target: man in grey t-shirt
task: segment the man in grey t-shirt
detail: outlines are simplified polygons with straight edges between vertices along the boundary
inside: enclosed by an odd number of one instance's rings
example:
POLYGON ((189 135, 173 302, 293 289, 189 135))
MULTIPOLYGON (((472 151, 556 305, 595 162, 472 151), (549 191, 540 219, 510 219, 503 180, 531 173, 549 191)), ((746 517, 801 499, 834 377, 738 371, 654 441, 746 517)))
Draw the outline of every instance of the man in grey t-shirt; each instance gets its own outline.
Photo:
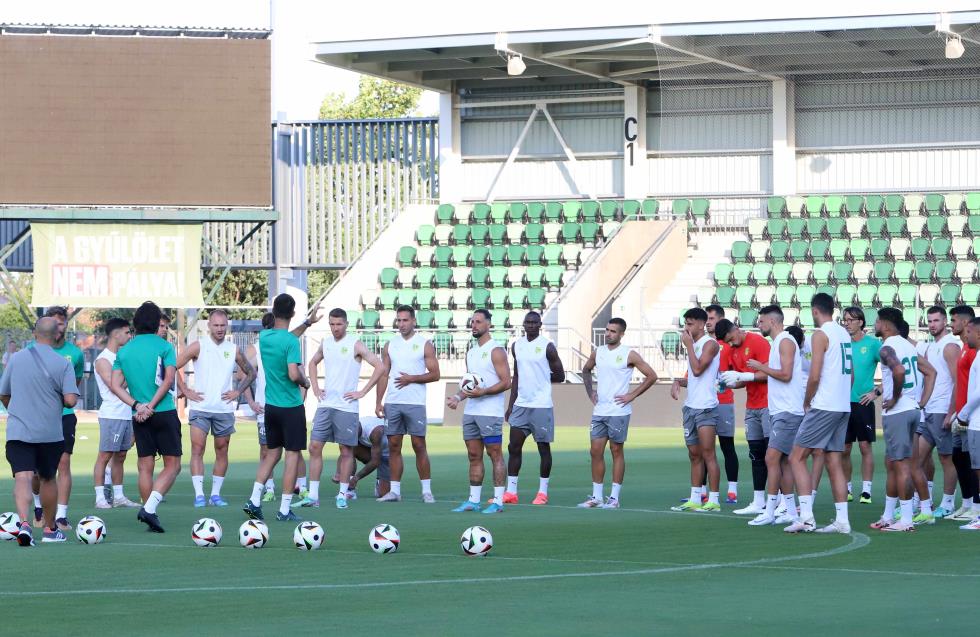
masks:
POLYGON ((46 316, 35 324, 35 347, 22 350, 12 356, 0 379, 0 400, 8 410, 6 453, 15 480, 14 495, 18 514, 22 521, 17 542, 22 546, 34 545, 28 514, 33 503, 31 483, 35 472, 40 480, 40 493, 44 515, 44 531, 43 542, 65 542, 65 536, 56 526, 54 521, 57 496, 56 473, 63 449, 62 408, 76 405, 79 394, 72 365, 53 351, 52 346, 58 336, 59 326, 55 319, 46 316))

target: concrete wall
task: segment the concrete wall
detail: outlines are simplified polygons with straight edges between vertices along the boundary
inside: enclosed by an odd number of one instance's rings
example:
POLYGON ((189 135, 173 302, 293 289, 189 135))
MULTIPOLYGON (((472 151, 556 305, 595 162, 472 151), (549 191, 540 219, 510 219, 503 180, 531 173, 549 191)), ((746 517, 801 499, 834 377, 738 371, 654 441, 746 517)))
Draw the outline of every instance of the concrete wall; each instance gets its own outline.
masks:
POLYGON ((685 223, 677 223, 655 253, 643 264, 635 277, 622 291, 613 304, 613 314, 624 318, 628 326, 637 329, 644 327, 643 312, 671 281, 687 260, 687 229, 685 223))

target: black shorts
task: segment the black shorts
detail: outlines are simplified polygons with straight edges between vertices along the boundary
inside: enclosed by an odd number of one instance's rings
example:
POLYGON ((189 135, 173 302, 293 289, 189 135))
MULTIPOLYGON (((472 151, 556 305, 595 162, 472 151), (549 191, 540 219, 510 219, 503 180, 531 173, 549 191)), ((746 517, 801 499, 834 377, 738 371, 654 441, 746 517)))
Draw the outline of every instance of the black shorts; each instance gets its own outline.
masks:
POLYGON ((865 405, 858 403, 852 402, 847 431, 845 439, 845 444, 849 444, 856 441, 875 442, 876 438, 875 425, 875 408, 873 403, 865 405))
POLYGON ((64 440, 63 443, 64 446, 63 453, 72 454, 74 449, 77 421, 77 416, 74 413, 70 414, 64 414, 62 417, 62 424, 64 440))
POLYGON ((13 475, 20 472, 36 472, 41 479, 54 479, 56 474, 64 448, 64 441, 37 443, 33 443, 16 440, 7 440, 6 445, 6 458, 11 467, 13 475))
POLYGON ((307 449, 307 427, 305 409, 303 405, 285 408, 266 404, 265 409, 265 418, 266 440, 268 449, 284 448, 288 451, 302 451, 307 449))
POLYGON ((178 457, 182 456, 181 425, 176 410, 170 410, 155 413, 145 421, 141 422, 133 420, 133 430, 138 457, 154 456, 158 454, 162 456, 174 456, 178 457))

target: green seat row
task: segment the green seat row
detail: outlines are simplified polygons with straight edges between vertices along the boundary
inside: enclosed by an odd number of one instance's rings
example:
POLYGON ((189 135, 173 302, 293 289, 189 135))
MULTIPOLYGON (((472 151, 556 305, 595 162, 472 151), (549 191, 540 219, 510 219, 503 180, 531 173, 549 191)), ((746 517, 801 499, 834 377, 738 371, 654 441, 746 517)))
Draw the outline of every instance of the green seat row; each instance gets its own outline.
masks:
POLYGON ((751 239, 811 239, 916 237, 922 235, 932 237, 980 236, 980 214, 949 216, 931 214, 925 217, 899 217, 805 218, 753 218, 748 221, 748 230, 751 239))
POLYGON ((793 217, 805 216, 816 217, 866 216, 871 217, 886 214, 891 215, 929 213, 956 213, 964 210, 974 213, 980 213, 980 192, 952 193, 906 194, 831 195, 827 196, 816 195, 789 197, 774 196, 767 199, 767 212, 770 217, 788 216, 793 217))
POLYGON ((421 226, 416 233, 416 240, 421 246, 442 245, 495 245, 518 244, 539 244, 551 242, 596 244, 602 236, 602 226, 595 222, 566 222, 561 224, 547 224, 535 223, 506 225, 502 224, 480 225, 458 224, 450 226, 421 226), (553 229, 554 236, 548 236, 548 229, 553 229))
POLYGON ((492 204, 480 203, 471 206, 465 205, 442 204, 437 208, 436 219, 439 224, 452 224, 463 223, 472 224, 537 223, 570 221, 575 222, 593 222, 621 220, 627 217, 634 218, 652 217, 657 215, 660 203, 654 199, 648 199, 641 202, 636 200, 576 200, 544 202, 497 202, 492 204))
POLYGON ((423 251, 411 246, 404 246, 398 250, 398 263, 404 267, 414 267, 418 265, 440 267, 489 265, 553 265, 564 264, 576 267, 580 262, 581 246, 566 244, 549 243, 542 245, 457 245, 453 246, 441 245, 426 250, 427 257, 422 257, 423 251))

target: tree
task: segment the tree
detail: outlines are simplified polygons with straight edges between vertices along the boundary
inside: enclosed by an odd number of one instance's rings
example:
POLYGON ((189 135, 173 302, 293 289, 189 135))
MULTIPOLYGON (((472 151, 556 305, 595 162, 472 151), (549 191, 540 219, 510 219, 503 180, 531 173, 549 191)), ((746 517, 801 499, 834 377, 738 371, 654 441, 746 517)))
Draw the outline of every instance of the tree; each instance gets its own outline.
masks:
POLYGON ((344 93, 330 93, 324 98, 320 110, 320 118, 328 120, 345 119, 366 119, 408 117, 416 113, 423 89, 367 76, 362 76, 359 81, 358 94, 348 102, 344 93))

